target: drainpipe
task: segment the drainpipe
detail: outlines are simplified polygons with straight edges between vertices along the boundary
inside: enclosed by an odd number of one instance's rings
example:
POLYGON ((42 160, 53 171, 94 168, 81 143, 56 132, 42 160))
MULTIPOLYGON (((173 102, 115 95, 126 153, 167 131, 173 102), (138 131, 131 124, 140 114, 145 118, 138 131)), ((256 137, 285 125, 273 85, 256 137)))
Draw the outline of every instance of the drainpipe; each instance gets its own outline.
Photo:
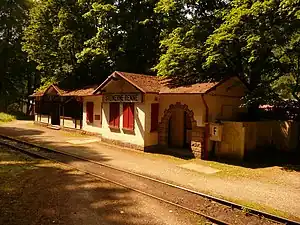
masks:
POLYGON ((204 94, 201 95, 204 105, 205 105, 205 126, 204 143, 204 159, 208 159, 208 152, 209 136, 209 126, 208 122, 209 110, 207 103, 204 97, 204 94))

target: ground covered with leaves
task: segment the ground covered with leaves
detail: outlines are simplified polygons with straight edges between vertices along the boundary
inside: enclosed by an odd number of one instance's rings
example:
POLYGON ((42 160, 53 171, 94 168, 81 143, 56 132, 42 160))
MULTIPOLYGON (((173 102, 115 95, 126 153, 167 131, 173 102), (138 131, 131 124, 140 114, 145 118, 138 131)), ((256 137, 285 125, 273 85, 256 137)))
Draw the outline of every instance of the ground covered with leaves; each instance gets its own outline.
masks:
POLYGON ((0 224, 12 225, 55 224, 62 224, 66 225, 73 224, 140 224, 201 224, 206 222, 198 217, 179 210, 170 206, 123 188, 93 178, 77 171, 49 161, 33 159, 1 146, 0 147, 0 224))

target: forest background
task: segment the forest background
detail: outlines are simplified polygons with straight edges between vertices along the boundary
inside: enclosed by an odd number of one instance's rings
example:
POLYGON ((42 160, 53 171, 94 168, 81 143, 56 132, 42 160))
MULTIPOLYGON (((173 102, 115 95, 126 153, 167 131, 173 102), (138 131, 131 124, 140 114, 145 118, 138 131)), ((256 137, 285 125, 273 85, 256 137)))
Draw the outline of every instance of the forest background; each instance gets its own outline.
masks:
POLYGON ((11 104, 26 100, 34 90, 44 88, 54 82, 65 88, 76 88, 92 84, 99 84, 114 70, 154 75, 170 79, 172 85, 187 85, 199 82, 216 81, 227 77, 239 75, 246 83, 250 91, 245 98, 246 105, 255 110, 262 104, 299 106, 300 94, 300 0, 127 0, 0 0, 0 111, 6 112, 11 104))

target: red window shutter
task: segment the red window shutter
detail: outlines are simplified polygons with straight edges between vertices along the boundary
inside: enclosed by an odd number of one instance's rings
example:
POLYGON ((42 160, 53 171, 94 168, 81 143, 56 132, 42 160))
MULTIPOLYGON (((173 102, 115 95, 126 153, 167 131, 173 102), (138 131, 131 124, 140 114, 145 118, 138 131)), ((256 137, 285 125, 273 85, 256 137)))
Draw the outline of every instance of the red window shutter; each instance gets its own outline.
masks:
POLYGON ((86 105, 86 118, 87 122, 92 123, 93 123, 93 117, 94 111, 93 113, 94 107, 94 103, 92 102, 87 102, 86 105))
POLYGON ((118 128, 119 126, 119 120, 120 114, 119 107, 119 103, 110 103, 110 111, 109 124, 111 127, 115 127, 118 128))
POLYGON ((128 116, 129 112, 128 114, 129 110, 128 103, 123 103, 123 128, 124 128, 128 129, 129 125, 128 116))
POLYGON ((132 103, 123 103, 123 128, 131 130, 135 129, 134 128, 134 104, 132 103))
POLYGON ((159 105, 158 103, 154 103, 152 104, 151 105, 151 131, 157 131, 158 129, 158 125, 159 109, 159 105))
POLYGON ((134 130, 134 103, 130 103, 129 110, 129 117, 128 115, 129 119, 129 123, 128 121, 129 125, 129 129, 134 130))

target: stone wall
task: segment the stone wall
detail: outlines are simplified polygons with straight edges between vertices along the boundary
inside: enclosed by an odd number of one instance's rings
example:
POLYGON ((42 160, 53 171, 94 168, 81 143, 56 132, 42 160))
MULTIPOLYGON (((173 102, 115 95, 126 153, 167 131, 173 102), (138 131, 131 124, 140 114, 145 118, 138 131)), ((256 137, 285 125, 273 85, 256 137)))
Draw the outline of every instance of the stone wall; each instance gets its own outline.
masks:
POLYGON ((159 135, 158 140, 160 146, 167 148, 168 146, 168 134, 169 120, 174 110, 179 109, 181 109, 185 111, 189 117, 192 123, 192 134, 191 145, 191 149, 193 153, 196 158, 203 158, 204 144, 204 139, 205 129, 206 128, 197 126, 197 123, 194 118, 194 112, 188 108, 189 107, 185 104, 181 104, 180 102, 175 103, 177 104, 171 104, 168 109, 166 109, 159 125, 159 129, 158 131, 159 135))
POLYGON ((203 158, 204 156, 204 148, 205 132, 205 128, 203 127, 193 127, 192 135, 191 148, 191 149, 193 153, 196 158, 203 158))

